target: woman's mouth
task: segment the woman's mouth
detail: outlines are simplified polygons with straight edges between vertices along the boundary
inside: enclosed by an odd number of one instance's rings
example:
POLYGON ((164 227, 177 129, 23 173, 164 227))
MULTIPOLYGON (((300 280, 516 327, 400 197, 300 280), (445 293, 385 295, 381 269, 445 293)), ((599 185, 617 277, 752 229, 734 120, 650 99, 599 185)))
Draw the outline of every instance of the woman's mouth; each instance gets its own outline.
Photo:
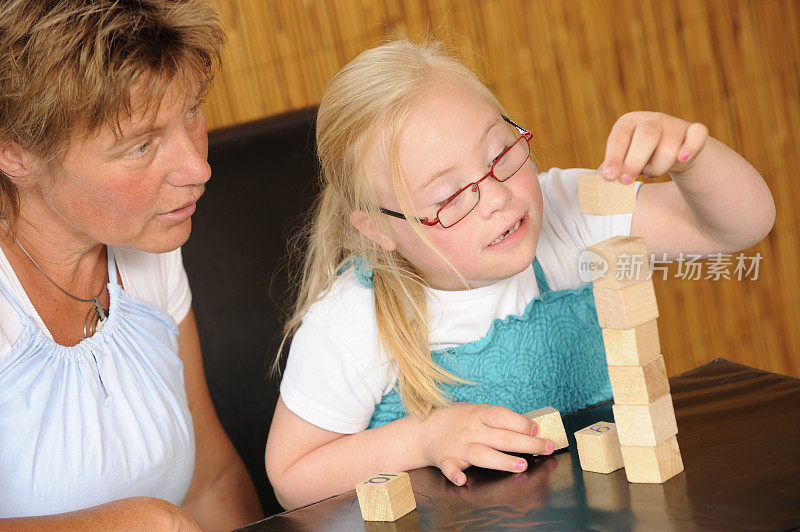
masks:
POLYGON ((486 249, 496 249, 512 245, 518 241, 525 233, 528 227, 528 215, 527 212, 524 216, 497 238, 488 245, 486 249))

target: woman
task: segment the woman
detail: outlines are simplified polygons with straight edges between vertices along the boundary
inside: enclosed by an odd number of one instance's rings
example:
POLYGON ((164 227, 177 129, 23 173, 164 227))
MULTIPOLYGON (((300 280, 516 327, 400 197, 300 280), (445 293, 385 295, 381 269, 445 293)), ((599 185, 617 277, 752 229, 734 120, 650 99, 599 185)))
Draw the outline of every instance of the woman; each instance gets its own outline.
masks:
POLYGON ((0 249, 0 519, 0 530, 51 525, 61 528, 183 528, 230 529, 262 516, 251 480, 215 415, 206 385, 188 284, 179 249, 190 235, 191 215, 208 179, 206 124, 201 106, 224 40, 216 13, 201 0, 141 0, 133 3, 110 0, 4 0, 0 10, 0 249))

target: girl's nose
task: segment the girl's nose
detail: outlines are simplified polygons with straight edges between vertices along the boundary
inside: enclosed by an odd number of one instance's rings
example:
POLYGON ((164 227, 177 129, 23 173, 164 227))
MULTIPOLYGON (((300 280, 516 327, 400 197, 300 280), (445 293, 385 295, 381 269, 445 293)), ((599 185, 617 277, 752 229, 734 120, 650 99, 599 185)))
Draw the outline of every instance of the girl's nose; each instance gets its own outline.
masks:
POLYGON ((479 184, 480 190, 480 200, 478 206, 481 216, 485 218, 489 217, 495 212, 502 211, 512 198, 513 195, 506 182, 500 182, 490 176, 479 184))

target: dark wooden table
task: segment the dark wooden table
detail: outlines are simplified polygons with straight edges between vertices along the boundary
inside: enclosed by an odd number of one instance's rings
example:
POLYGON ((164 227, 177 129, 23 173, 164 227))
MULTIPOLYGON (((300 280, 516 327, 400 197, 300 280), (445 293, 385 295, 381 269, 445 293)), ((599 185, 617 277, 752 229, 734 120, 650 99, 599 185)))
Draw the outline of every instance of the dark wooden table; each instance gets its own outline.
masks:
POLYGON ((549 530, 800 530, 800 379, 765 372, 720 359, 670 379, 679 430, 678 438, 686 470, 662 485, 628 484, 623 470, 605 475, 580 470, 573 432, 600 420, 613 421, 610 404, 601 404, 563 419, 571 441, 569 448, 546 458, 535 458, 525 473, 513 474, 473 468, 468 471, 468 485, 456 488, 437 469, 429 467, 409 472, 418 508, 394 523, 366 523, 362 520, 354 490, 250 525, 241 530, 393 530, 522 529, 539 528, 549 530))

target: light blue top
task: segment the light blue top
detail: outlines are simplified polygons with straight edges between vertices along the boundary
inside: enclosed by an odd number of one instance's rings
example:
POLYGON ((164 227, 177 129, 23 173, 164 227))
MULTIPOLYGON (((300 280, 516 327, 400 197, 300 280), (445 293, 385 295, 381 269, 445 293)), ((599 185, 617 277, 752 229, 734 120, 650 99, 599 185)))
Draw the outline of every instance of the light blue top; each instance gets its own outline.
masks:
POLYGON ((174 319, 162 310, 125 292, 117 281, 117 271, 112 248, 108 247, 110 314, 102 329, 73 347, 62 346, 47 336, 23 309, 4 280, 0 277, 0 295, 6 298, 19 316, 22 332, 7 354, 0 358, 0 518, 54 514, 86 508, 117 499, 134 496, 154 496, 180 505, 186 494, 194 471, 195 437, 184 385, 182 360, 178 357, 178 329, 174 319))
MULTIPOLYGON (((503 406, 522 414, 550 405, 564 415, 610 399, 612 395, 607 369, 601 330, 598 323, 591 282, 574 289, 551 291, 536 257, 533 265, 540 294, 528 304, 522 317, 513 315, 494 321, 486 336, 474 342, 431 353, 432 360, 446 370, 475 384, 445 384, 440 387, 452 402, 484 403, 503 406)), ((377 405, 368 427, 377 427, 408 415, 396 387, 377 405)), ((363 284, 367 278, 359 277, 363 284)))

